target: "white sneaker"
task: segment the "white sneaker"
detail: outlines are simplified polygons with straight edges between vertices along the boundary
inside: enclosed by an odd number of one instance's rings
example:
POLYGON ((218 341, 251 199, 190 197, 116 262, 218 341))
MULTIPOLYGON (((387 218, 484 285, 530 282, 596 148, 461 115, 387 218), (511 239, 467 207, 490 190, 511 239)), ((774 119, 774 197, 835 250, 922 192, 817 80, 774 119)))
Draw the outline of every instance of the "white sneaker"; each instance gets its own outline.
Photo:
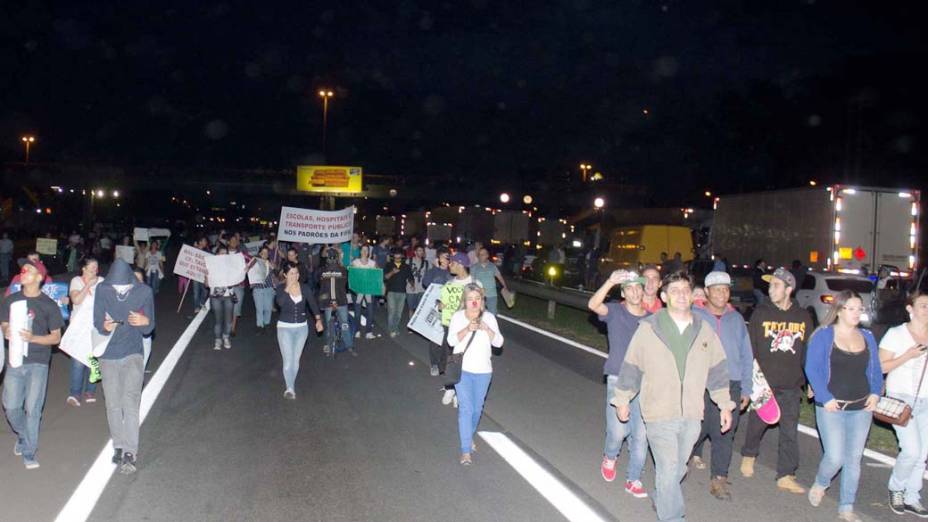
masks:
POLYGON ((457 409, 458 407, 458 400, 455 393, 452 399, 452 402, 453 408, 457 409))
POLYGON ((453 398, 456 399, 455 394, 455 389, 445 389, 441 402, 443 405, 447 405, 451 403, 453 398))
POLYGON ((367 332, 369 333, 365 334, 365 339, 375 339, 376 337, 376 335, 372 332, 367 332))
POLYGON ((360 339, 361 335, 360 331, 357 331, 354 336, 356 339, 360 339))
POLYGON ((216 339, 214 342, 214 350, 221 350, 222 348, 222 340, 220 339, 216 339))
POLYGON ((397 332, 390 332, 389 336, 392 338, 394 338, 398 335, 397 332))
POLYGON ((231 342, 230 337, 226 336, 223 336, 222 342, 225 349, 231 349, 231 342))

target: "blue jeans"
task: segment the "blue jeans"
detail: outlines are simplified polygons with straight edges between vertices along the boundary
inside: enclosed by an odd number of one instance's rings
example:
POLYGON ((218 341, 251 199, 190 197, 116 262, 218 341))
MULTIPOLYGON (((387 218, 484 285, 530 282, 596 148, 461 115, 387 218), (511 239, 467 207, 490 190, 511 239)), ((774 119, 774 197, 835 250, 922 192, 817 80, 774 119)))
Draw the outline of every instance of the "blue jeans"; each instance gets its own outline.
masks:
POLYGON ((275 293, 274 289, 270 287, 258 288, 253 288, 252 293, 256 311, 256 323, 259 328, 267 326, 271 323, 271 319, 273 304, 275 293))
POLYGON ((298 327, 280 327, 278 323, 277 336, 283 364, 283 374, 287 391, 294 391, 295 381, 297 374, 299 370, 300 358, 308 336, 309 330, 308 324, 298 327))
POLYGON ((207 298, 207 294, 206 287, 201 283, 194 281, 190 281, 193 286, 193 305, 195 310, 200 308, 204 306, 206 302, 207 298))
POLYGON ((213 313, 215 321, 214 324, 214 338, 218 340, 230 336, 233 313, 233 306, 232 297, 210 297, 210 307, 213 313))
POLYGON ((685 521, 685 506, 681 483, 687 471, 687 464, 694 445, 701 430, 701 421, 682 418, 678 418, 666 421, 652 422, 646 424, 647 437, 655 462, 655 489, 654 500, 659 521, 685 521))
POLYGON ((146 277, 148 286, 150 286, 154 295, 157 295, 160 289, 161 278, 158 272, 149 272, 146 277))
POLYGON ((233 313, 234 317, 242 317, 242 308, 244 300, 245 294, 245 288, 242 286, 235 286, 232 290, 236 297, 236 300, 233 306, 233 313))
POLYGON ((495 315, 497 314, 498 299, 498 295, 485 296, 485 301, 486 309, 495 315))
POLYGON ((364 299, 368 300, 364 308, 364 317, 366 321, 366 325, 361 325, 362 309, 362 305, 360 302, 360 296, 358 296, 354 304, 354 311, 355 331, 366 333, 373 332, 374 320, 377 304, 377 296, 371 296, 364 299))
POLYGON ((617 376, 607 375, 605 408, 606 432, 604 450, 604 455, 611 460, 616 459, 620 452, 623 441, 630 436, 629 447, 629 462, 626 477, 628 481, 636 481, 640 479, 647 455, 648 449, 645 427, 641 414, 639 398, 637 396, 630 404, 630 417, 628 422, 622 422, 618 419, 615 407, 609 403, 613 398, 615 386, 618 380, 617 376))
POLYGON ((860 474, 860 465, 865 445, 872 421, 872 413, 865 410, 826 412, 823 407, 817 405, 815 409, 816 413, 816 420, 824 451, 814 483, 823 488, 827 488, 837 473, 841 470, 840 489, 838 511, 853 511, 860 474))
POLYGON ((95 393, 97 384, 89 382, 90 369, 72 357, 70 368, 70 386, 69 395, 79 399, 82 393, 95 393))
POLYGON ((904 491, 904 503, 912 505, 921 502, 920 493, 923 483, 923 475, 925 471, 928 457, 928 398, 922 398, 917 401, 910 395, 900 395, 892 394, 893 397, 906 401, 909 405, 913 405, 913 416, 905 427, 894 425, 900 449, 888 485, 889 491, 904 491))
POLYGON ((458 423, 461 453, 470 453, 472 448, 473 436, 477 429, 492 376, 492 372, 479 374, 462 371, 460 381, 454 386, 458 402, 458 423))
MULTIPOLYGON (((351 334, 351 327, 349 322, 348 309, 347 305, 337 306, 337 315, 340 325, 342 339, 346 349, 353 350, 353 337, 351 334)), ((327 344, 334 350, 334 332, 329 327, 329 323, 332 316, 332 307, 327 307, 324 311, 326 330, 326 334, 327 344)))
POLYGON ((2 401, 9 424, 21 443, 23 458, 34 458, 38 445, 38 441, 42 412, 45 400, 48 376, 48 365, 32 363, 22 365, 18 368, 13 368, 7 365, 3 385, 2 401))
POLYGON ((143 336, 143 372, 146 367, 151 354, 152 338, 151 336, 146 336, 148 337, 143 336))
POLYGON ((406 293, 406 303, 409 310, 410 317, 414 313, 420 301, 423 293, 406 293))
POLYGON ((388 329, 390 333, 399 333, 401 320, 406 299, 406 294, 401 292, 388 292, 387 295, 388 321, 388 329))

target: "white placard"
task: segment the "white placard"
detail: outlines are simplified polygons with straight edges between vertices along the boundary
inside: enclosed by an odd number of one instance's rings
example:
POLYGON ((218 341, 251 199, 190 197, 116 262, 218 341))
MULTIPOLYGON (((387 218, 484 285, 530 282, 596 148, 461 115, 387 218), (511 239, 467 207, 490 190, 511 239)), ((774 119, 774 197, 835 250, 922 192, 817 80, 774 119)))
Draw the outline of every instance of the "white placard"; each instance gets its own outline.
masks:
POLYGON ((118 245, 116 247, 115 258, 122 259, 131 265, 135 263, 135 258, 136 250, 134 246, 118 245))
POLYGON ((407 325, 408 328, 425 337, 432 342, 438 345, 443 345, 444 329, 441 322, 441 312, 437 307, 437 303, 440 297, 442 284, 433 283, 424 292, 415 311, 412 315, 407 325))
POLYGON ((245 269, 246 265, 244 257, 240 252, 235 254, 215 255, 206 258, 206 263, 208 279, 208 286, 212 288, 219 287, 229 287, 237 285, 242 282, 245 277, 246 273, 245 269))
POLYGON ((213 256, 212 254, 188 245, 183 245, 178 255, 173 271, 173 273, 178 275, 200 283, 204 283, 207 270, 206 259, 213 256))
POLYGON ((89 358, 92 354, 93 348, 92 343, 93 317, 93 297, 96 291, 89 295, 73 314, 67 328, 60 341, 59 348, 71 357, 89 368, 90 364, 89 358))
POLYGON ((354 206, 337 211, 326 211, 288 207, 282 207, 279 221, 278 240, 292 242, 316 244, 326 244, 346 242, 350 240, 353 232, 354 212, 354 206))
POLYGON ((12 368, 19 368, 23 363, 24 358, 28 356, 28 343, 24 341, 19 332, 23 330, 31 331, 32 325, 32 321, 28 313, 28 303, 25 299, 11 303, 10 307, 9 326, 10 339, 9 340, 9 363, 12 368))
POLYGON ((156 237, 171 237, 171 231, 165 228, 150 228, 148 232, 149 236, 153 238, 156 237))
POLYGON ((133 237, 134 241, 149 241, 150 232, 148 228, 136 227, 134 228, 133 237))
POLYGON ((249 284, 263 284, 267 277, 269 271, 268 264, 261 259, 257 259, 252 267, 248 271, 248 278, 249 284))
POLYGON ((252 242, 245 243, 245 246, 250 256, 255 257, 257 256, 259 249, 266 243, 262 240, 250 241, 252 242))

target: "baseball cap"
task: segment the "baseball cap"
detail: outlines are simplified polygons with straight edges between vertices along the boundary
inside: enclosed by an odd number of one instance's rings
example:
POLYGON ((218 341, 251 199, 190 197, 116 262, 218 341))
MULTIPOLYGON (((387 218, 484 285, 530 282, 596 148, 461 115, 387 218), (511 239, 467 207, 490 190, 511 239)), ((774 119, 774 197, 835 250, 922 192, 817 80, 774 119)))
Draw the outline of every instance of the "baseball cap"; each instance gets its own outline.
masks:
POLYGON ((622 288, 635 284, 638 284, 644 286, 647 280, 647 279, 639 275, 637 272, 633 271, 620 270, 621 284, 620 282, 622 288))
POLYGON ((724 285, 731 286, 732 284, 731 277, 727 272, 721 271, 712 271, 705 277, 704 284, 706 288, 716 285, 724 285))
POLYGON ((451 257, 449 261, 458 263, 466 267, 470 267, 470 260, 468 256, 464 253, 458 252, 451 257))
POLYGON ((782 280, 788 287, 792 288, 796 288, 796 282, 795 278, 792 273, 785 269, 781 267, 775 270, 772 274, 763 275, 762 279, 768 283, 774 278, 782 280))

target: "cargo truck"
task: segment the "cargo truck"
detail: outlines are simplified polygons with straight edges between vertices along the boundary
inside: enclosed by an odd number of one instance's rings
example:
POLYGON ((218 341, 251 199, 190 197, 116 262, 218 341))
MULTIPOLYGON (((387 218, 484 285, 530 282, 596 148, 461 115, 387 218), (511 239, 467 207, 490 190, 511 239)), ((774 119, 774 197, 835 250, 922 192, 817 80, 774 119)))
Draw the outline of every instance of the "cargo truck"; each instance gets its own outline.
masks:
POLYGON ((844 185, 834 185, 827 187, 812 187, 721 196, 716 199, 710 242, 713 255, 727 259, 730 266, 752 266, 755 260, 762 259, 770 266, 789 267, 795 259, 811 269, 863 275, 875 274, 884 266, 896 276, 909 277, 919 266, 917 254, 920 195, 919 191, 844 185))

